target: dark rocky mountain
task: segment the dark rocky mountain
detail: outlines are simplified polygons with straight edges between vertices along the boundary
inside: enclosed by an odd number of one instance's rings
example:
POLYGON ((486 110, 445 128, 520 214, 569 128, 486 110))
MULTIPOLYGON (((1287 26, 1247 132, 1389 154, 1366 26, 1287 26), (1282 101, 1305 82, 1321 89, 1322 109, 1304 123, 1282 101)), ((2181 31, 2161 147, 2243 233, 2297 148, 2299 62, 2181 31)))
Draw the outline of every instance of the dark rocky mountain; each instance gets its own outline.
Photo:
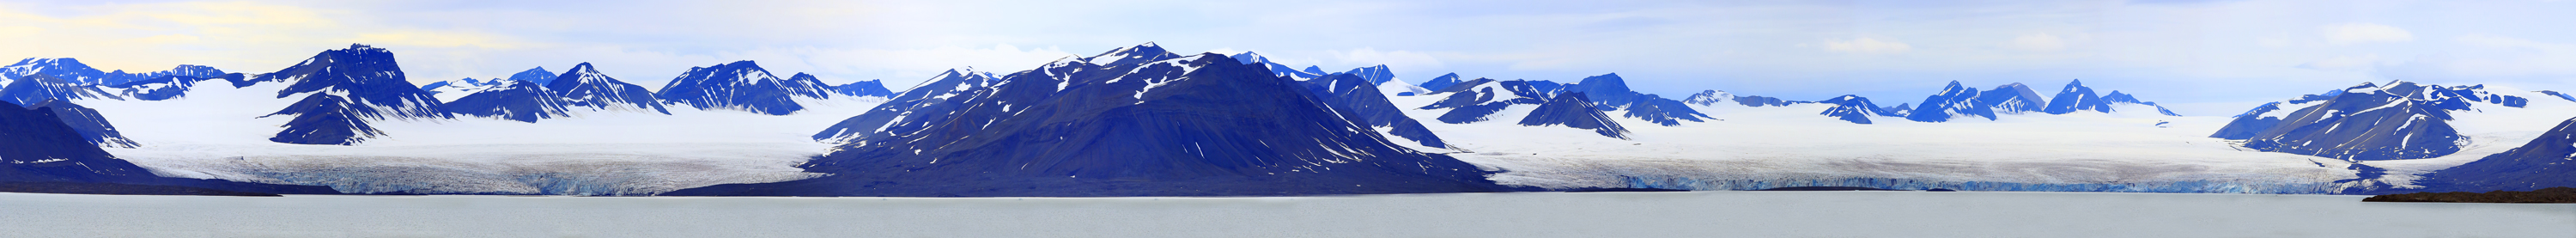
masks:
POLYGON ((1563 90, 1567 92, 1584 92, 1588 98, 1600 105, 1604 111, 1618 110, 1618 107, 1632 104, 1636 101, 1641 100, 1642 94, 1634 91, 1627 86, 1622 78, 1615 73, 1587 77, 1575 84, 1564 85, 1563 90))
MULTIPOLYGON (((172 195, 260 193, 323 194, 337 193, 326 187, 240 183, 220 180, 189 179, 156 177, 147 169, 114 157, 61 119, 80 116, 60 116, 53 113, 67 110, 42 108, 30 109, 11 103, 0 102, 0 184, 9 192, 112 194, 165 194, 172 195), (171 189, 172 185, 194 189, 171 189)), ((51 106, 72 106, 66 103, 51 106)))
MULTIPOLYGON (((192 76, 170 75, 107 86, 119 90, 118 95, 141 100, 154 101, 178 98, 185 98, 186 92, 194 88, 198 83, 217 78, 204 78, 192 76)), ((244 79, 244 75, 239 73, 230 73, 217 77, 231 81, 236 81, 244 79)))
POLYGON ((553 95, 563 98, 567 109, 583 109, 595 111, 619 111, 648 112, 664 114, 670 114, 652 92, 643 87, 621 81, 600 72, 588 62, 578 64, 549 82, 545 87, 553 95))
POLYGON ((1950 81, 1939 94, 1928 96, 1918 107, 1914 107, 1912 111, 1903 114, 1908 120, 1924 122, 1944 122, 1956 119, 1977 118, 1992 120, 1996 119, 1995 111, 1979 100, 1981 91, 1974 88, 1962 86, 1959 81, 1950 81))
POLYGON ((2041 110, 2050 114, 2065 114, 2080 111, 2094 111, 2107 113, 2112 110, 2106 101, 2104 101, 2088 87, 2082 86, 2080 80, 2073 80, 2063 90, 2048 101, 2048 105, 2041 110))
POLYGON ((1858 124, 1872 124, 1870 117, 1883 116, 1889 116, 1889 112, 1883 111, 1887 108, 1880 107, 1871 102, 1866 98, 1854 95, 1846 95, 1818 102, 1821 103, 1836 105, 1819 114, 1858 124))
MULTIPOLYGON (((1302 83, 1278 77, 1262 66, 1244 64, 1223 55, 1206 54, 1155 61, 1100 60, 1126 57, 1115 51, 1085 60, 1061 60, 1037 69, 1010 74, 990 87, 971 87, 958 95, 942 97, 954 106, 909 112, 877 135, 863 138, 802 166, 810 171, 835 174, 829 177, 776 183, 721 185, 670 192, 662 195, 927 196, 1217 196, 1456 192, 1496 191, 1503 189, 1482 178, 1489 173, 1443 155, 1416 152, 1394 144, 1363 123, 1347 120, 1322 100, 1304 92, 1302 83)), ((927 85, 908 93, 933 94, 927 85)))
MULTIPOLYGON (((1076 60, 1095 65, 1133 65, 1159 61, 1182 57, 1181 55, 1172 53, 1151 42, 1145 44, 1114 49, 1095 56, 1078 58, 1076 60)), ((1314 74, 1319 75, 1323 74, 1320 69, 1310 69, 1314 74)))
POLYGON ((2326 157, 2354 161, 2432 158, 2451 154, 2461 150, 2469 138, 2458 134, 2450 124, 2454 112, 2473 111, 2480 105, 2519 107, 2526 101, 2517 97, 2485 93, 2482 86, 2428 86, 2399 81, 2383 86, 2368 83, 2323 95, 2307 95, 2300 99, 2266 104, 2239 116, 2211 137, 2247 140, 2243 146, 2250 149, 2326 157))
POLYGON ((2421 190, 2438 192, 2461 191, 2527 191, 2543 188, 2576 186, 2576 162, 2571 162, 2571 158, 2576 158, 2576 118, 2563 122, 2534 140, 2508 151, 2487 156, 2475 161, 2423 175, 2414 184, 2425 187, 2421 190))
POLYGON ((1309 66, 1299 71, 1314 75, 1319 75, 1326 74, 1320 67, 1316 66, 1309 66))
MULTIPOLYGON (((862 114, 844 120, 812 136, 814 140, 835 143, 859 141, 877 136, 888 136, 892 132, 911 132, 927 125, 894 126, 889 124, 902 121, 938 122, 951 115, 936 112, 953 112, 961 110, 971 98, 966 98, 968 93, 991 86, 999 81, 984 73, 969 68, 949 70, 892 98, 886 102, 862 114)), ((1057 69, 1079 70, 1068 58, 1038 69, 1041 73, 1057 69)))
POLYGON ((1573 91, 1559 94, 1530 112, 1528 116, 1522 119, 1518 124, 1528 126, 1544 126, 1561 125, 1581 129, 1590 129, 1604 136, 1623 139, 1631 139, 1624 134, 1629 132, 1601 111, 1596 109, 1596 105, 1588 99, 1585 92, 1573 91))
POLYGON ((507 80, 530 82, 534 83, 539 86, 548 85, 559 76, 558 74, 548 71, 542 67, 537 67, 514 74, 507 80))
POLYGON ((41 102, 55 100, 94 99, 105 99, 124 100, 116 94, 107 92, 99 87, 84 85, 78 82, 69 81, 46 74, 31 74, 12 81, 5 86, 0 86, 0 100, 19 105, 28 105, 41 102))
POLYGON ((408 82, 391 52, 385 49, 353 44, 350 48, 325 51, 297 65, 234 83, 238 88, 268 82, 290 83, 277 93, 279 99, 303 94, 303 99, 269 116, 294 116, 272 140, 280 143, 350 145, 385 134, 366 124, 372 121, 395 119, 453 119, 441 102, 408 82))
POLYGON ((833 92, 842 96, 857 97, 894 97, 896 94, 883 85, 880 80, 865 80, 830 87, 833 92))
POLYGON ((568 101, 534 82, 528 81, 508 80, 500 87, 471 94, 443 104, 447 111, 462 115, 520 121, 533 123, 540 119, 569 117, 568 101))
POLYGON ((1462 82, 1461 77, 1455 73, 1450 73, 1437 77, 1432 80, 1421 83, 1419 87, 1436 90, 1444 89, 1462 82))
POLYGON ((2029 87, 2020 83, 2012 83, 2001 85, 1987 91, 1979 92, 1976 100, 1979 104, 1997 115, 2010 114, 2021 114, 2025 112, 2034 112, 2043 111, 2048 104, 2045 98, 2029 87))
POLYGON ((668 103, 689 105, 700 110, 714 109, 743 111, 773 115, 787 115, 803 109, 802 105, 795 102, 794 98, 827 98, 831 93, 829 88, 810 76, 793 79, 779 79, 754 63, 746 60, 706 67, 694 67, 672 81, 660 90, 656 91, 655 97, 668 103))
POLYGON ((1488 79, 1480 79, 1455 85, 1444 91, 1455 91, 1430 96, 1445 95, 1442 100, 1420 108, 1426 110, 1451 109, 1435 119, 1443 123, 1461 124, 1500 119, 1494 115, 1513 105, 1538 105, 1547 103, 1551 93, 1535 89, 1528 80, 1496 81, 1488 79))
POLYGON ((87 86, 115 85, 167 76, 185 76, 201 78, 210 78, 219 77, 227 73, 210 67, 194 65, 181 65, 169 70, 139 73, 129 73, 122 70, 104 72, 86 65, 73 58, 27 58, 6 67, 0 67, 0 78, 15 79, 30 75, 48 75, 73 84, 87 86))
POLYGON ((1321 100, 1335 112, 1344 113, 1344 118, 1361 124, 1384 129, 1388 133, 1423 146, 1437 148, 1448 148, 1444 141, 1419 122, 1407 116, 1381 93, 1375 84, 1368 83, 1367 79, 1351 74, 1334 74, 1303 81, 1307 93, 1321 100))
POLYGON ((134 148, 141 145, 125 137, 103 116, 95 110, 63 100, 50 100, 29 106, 36 110, 44 110, 49 114, 57 116, 58 121, 71 128, 87 141, 99 147, 134 148))

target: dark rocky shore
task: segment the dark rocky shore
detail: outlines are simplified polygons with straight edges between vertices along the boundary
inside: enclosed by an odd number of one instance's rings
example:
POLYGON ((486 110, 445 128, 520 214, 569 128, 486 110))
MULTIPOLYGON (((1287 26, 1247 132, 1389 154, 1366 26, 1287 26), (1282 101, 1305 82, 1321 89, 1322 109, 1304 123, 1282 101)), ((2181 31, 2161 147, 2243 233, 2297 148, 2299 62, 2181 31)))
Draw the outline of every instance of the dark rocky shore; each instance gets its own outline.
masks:
POLYGON ((2528 191, 2494 191, 2482 193, 2462 192, 2451 192, 2437 193, 2423 192, 2399 194, 2378 195, 2363 199, 2367 202, 2443 202, 2466 203, 2576 203, 2576 188, 2560 187, 2555 187, 2528 191))

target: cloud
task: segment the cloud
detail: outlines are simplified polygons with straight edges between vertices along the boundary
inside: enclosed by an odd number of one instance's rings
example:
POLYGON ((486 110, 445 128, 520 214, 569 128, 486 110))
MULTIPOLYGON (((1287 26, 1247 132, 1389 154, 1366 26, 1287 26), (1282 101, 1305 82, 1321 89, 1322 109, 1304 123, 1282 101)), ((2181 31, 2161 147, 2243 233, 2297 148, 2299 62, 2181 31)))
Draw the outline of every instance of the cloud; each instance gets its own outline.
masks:
POLYGON ((2017 37, 2010 41, 2007 46, 2011 48, 2030 51, 2054 51, 2064 49, 2067 45, 2066 39, 2053 35, 2044 33, 2035 33, 2033 34, 2028 34, 2017 37))
POLYGON ((2406 30, 2391 26, 2366 23, 2348 23, 2323 26, 2319 31, 2329 45, 2348 45, 2379 42, 2405 42, 2413 40, 2413 34, 2406 30))
POLYGON ((1849 53, 1866 54, 1893 54, 1902 53, 1912 50, 1911 46, 1905 43, 1891 40, 1882 40, 1865 37, 1842 41, 1830 40, 1824 42, 1825 49, 1829 51, 1849 53))

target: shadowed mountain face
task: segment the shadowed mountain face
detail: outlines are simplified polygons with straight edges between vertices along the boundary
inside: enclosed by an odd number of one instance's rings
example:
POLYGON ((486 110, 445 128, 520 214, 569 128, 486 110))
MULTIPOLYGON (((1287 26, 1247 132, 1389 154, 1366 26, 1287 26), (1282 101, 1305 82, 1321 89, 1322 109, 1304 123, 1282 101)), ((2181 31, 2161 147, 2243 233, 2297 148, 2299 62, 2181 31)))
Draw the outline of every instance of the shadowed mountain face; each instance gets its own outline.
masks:
POLYGON ((553 95, 563 98, 568 109, 581 109, 599 111, 624 111, 669 114, 666 108, 655 98, 652 92, 643 87, 621 81, 600 72, 588 62, 583 62, 552 80, 544 87, 553 95))
POLYGON ((97 87, 89 86, 44 74, 36 74, 22 77, 9 82, 4 86, 0 86, 0 101, 6 101, 13 104, 26 105, 55 100, 96 99, 110 99, 123 100, 116 94, 107 92, 97 87))
POLYGON ((812 136, 816 141, 831 142, 850 142, 895 132, 909 132, 927 125, 916 124, 896 126, 891 124, 900 121, 936 122, 953 114, 941 113, 959 111, 971 97, 960 97, 976 90, 989 87, 998 80, 990 78, 988 74, 967 69, 951 69, 917 86, 862 114, 844 120, 812 136))
POLYGON ((1953 119, 1980 118, 1987 120, 1996 120, 1995 111, 1985 103, 1980 103, 1979 99, 1983 98, 1977 89, 1963 86, 1958 81, 1952 81, 1938 94, 1929 96, 1918 106, 1913 107, 1911 112, 1905 113, 1905 117, 1910 120, 1925 122, 1945 122, 1953 119))
POLYGON ((2061 92, 2048 101, 2048 105, 2041 110, 2050 114, 2064 114, 2085 111, 2109 112, 2112 110, 2106 102, 2102 100, 2091 88, 2083 86, 2079 79, 2070 82, 2061 92))
POLYGON ((1542 126, 1561 125, 1581 129, 1590 129, 1604 136, 1623 139, 1629 139, 1625 134, 1629 132, 1599 110, 1594 110, 1595 106, 1583 92, 1568 92, 1557 95, 1539 106, 1519 122, 1520 125, 1531 126, 1542 126))
POLYGON ((1321 100, 1337 112, 1346 113, 1345 117, 1361 124, 1387 129, 1390 134, 1426 147, 1443 148, 1448 147, 1439 137, 1415 120, 1407 116, 1380 92, 1377 84, 1368 83, 1367 79, 1351 74, 1332 74, 1305 81, 1306 92, 1321 100))
MULTIPOLYGON (((836 174, 830 177, 777 183, 722 185, 671 192, 664 195, 974 196, 1128 196, 1349 194, 1494 191, 1500 188, 1482 178, 1488 173, 1446 156, 1410 151, 1387 140, 1365 124, 1347 119, 1322 100, 1306 93, 1300 82, 1280 78, 1261 65, 1249 65, 1222 55, 1205 54, 1154 61, 1101 59, 1142 59, 1122 56, 1151 44, 1123 49, 1089 59, 1060 60, 1037 69, 1011 74, 989 87, 968 87, 935 109, 913 111, 893 122, 885 132, 854 141, 803 166, 810 171, 836 174)), ((906 94, 930 91, 920 86, 906 94)))
POLYGON ((865 80, 830 87, 834 92, 843 96, 862 97, 892 97, 897 95, 882 84, 880 80, 865 80))
POLYGON ((335 192, 326 187, 240 183, 220 180, 190 179, 157 177, 147 169, 108 154, 72 125, 61 119, 86 117, 58 115, 54 113, 76 105, 58 104, 32 109, 0 101, 0 186, 9 192, 74 193, 97 194, 155 194, 178 195, 287 193, 292 194, 331 194, 335 192))
POLYGON ((441 102, 419 87, 407 82, 391 51, 362 45, 354 45, 346 49, 328 50, 294 66, 246 80, 233 82, 239 88, 267 82, 290 83, 286 88, 278 92, 278 99, 301 95, 303 99, 269 116, 289 116, 294 117, 271 141, 282 143, 352 145, 384 134, 367 125, 371 121, 394 119, 453 119, 441 102))
POLYGON ((101 147, 133 148, 141 145, 125 137, 105 117, 95 110, 63 100, 53 100, 29 106, 34 110, 44 110, 58 117, 59 121, 72 128, 86 140, 101 147))
POLYGON ((549 92, 534 82, 511 80, 505 82, 504 86, 491 90, 486 90, 462 97, 444 104, 447 110, 462 115, 520 121, 533 123, 540 119, 568 117, 568 102, 561 97, 549 92))
POLYGON ((793 98, 828 98, 830 89, 810 76, 786 79, 777 78, 751 61, 738 61, 707 67, 694 67, 654 94, 656 98, 669 102, 689 105, 698 109, 716 109, 735 110, 774 115, 787 115, 805 108, 793 98))
POLYGON ((2474 110, 2475 105, 2520 107, 2521 98, 2483 93, 2480 86, 2443 87, 2418 85, 2410 82, 2398 82, 2384 86, 2365 84, 2322 95, 2308 95, 2300 99, 2266 104, 2239 116, 2211 137, 2246 140, 2245 148, 2267 151, 2319 156, 2354 161, 2432 158, 2451 154, 2461 150, 2468 138, 2457 133, 2450 124, 2453 112, 2474 110))
POLYGON ((1821 113, 1823 115, 1858 124, 1872 124, 1871 117, 1888 116, 1890 113, 1883 111, 1887 108, 1879 107, 1865 98, 1854 95, 1846 95, 1818 102, 1820 103, 1836 105, 1821 113))
POLYGON ((2469 192, 2502 190, 2507 191, 2527 191, 2543 188, 2576 186, 2576 162, 2571 162, 2571 158, 2576 158, 2576 118, 2563 122, 2534 140, 2514 149, 2484 157, 2479 160, 2424 175, 2416 184, 2426 187, 2421 190, 2438 192, 2461 191, 2469 192))

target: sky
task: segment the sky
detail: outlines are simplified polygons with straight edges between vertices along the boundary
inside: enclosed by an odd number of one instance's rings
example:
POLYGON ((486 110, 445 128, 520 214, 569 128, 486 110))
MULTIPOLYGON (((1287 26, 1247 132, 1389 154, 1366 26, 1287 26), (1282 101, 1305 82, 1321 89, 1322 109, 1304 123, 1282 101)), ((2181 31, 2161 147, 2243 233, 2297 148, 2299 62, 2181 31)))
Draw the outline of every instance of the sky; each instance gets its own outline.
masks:
POLYGON ((2189 115, 2234 115, 2259 104, 2369 82, 2400 80, 2443 85, 2486 84, 2530 90, 2576 90, 2576 15, 2576 1, 1342 1, 587 1, 10 1, 0 3, 0 58, 71 57, 105 70, 156 71, 187 63, 246 73, 273 72, 325 51, 359 43, 390 49, 415 84, 462 78, 499 78, 537 66, 557 72, 586 61, 615 78, 656 89, 690 68, 751 59, 780 77, 808 72, 831 84, 876 79, 899 91, 954 67, 1009 74, 1057 59, 1151 42, 1177 52, 1257 52, 1287 65, 1317 65, 1334 72, 1381 64, 1390 66, 1399 78, 1417 83, 1451 72, 1473 78, 1573 81, 1616 72, 1636 90, 1678 99, 1705 90, 1813 101, 1853 93, 1885 105, 1919 102, 1953 80, 1980 89, 2021 82, 2048 95, 2077 78, 2099 91, 2119 90, 2189 115))

